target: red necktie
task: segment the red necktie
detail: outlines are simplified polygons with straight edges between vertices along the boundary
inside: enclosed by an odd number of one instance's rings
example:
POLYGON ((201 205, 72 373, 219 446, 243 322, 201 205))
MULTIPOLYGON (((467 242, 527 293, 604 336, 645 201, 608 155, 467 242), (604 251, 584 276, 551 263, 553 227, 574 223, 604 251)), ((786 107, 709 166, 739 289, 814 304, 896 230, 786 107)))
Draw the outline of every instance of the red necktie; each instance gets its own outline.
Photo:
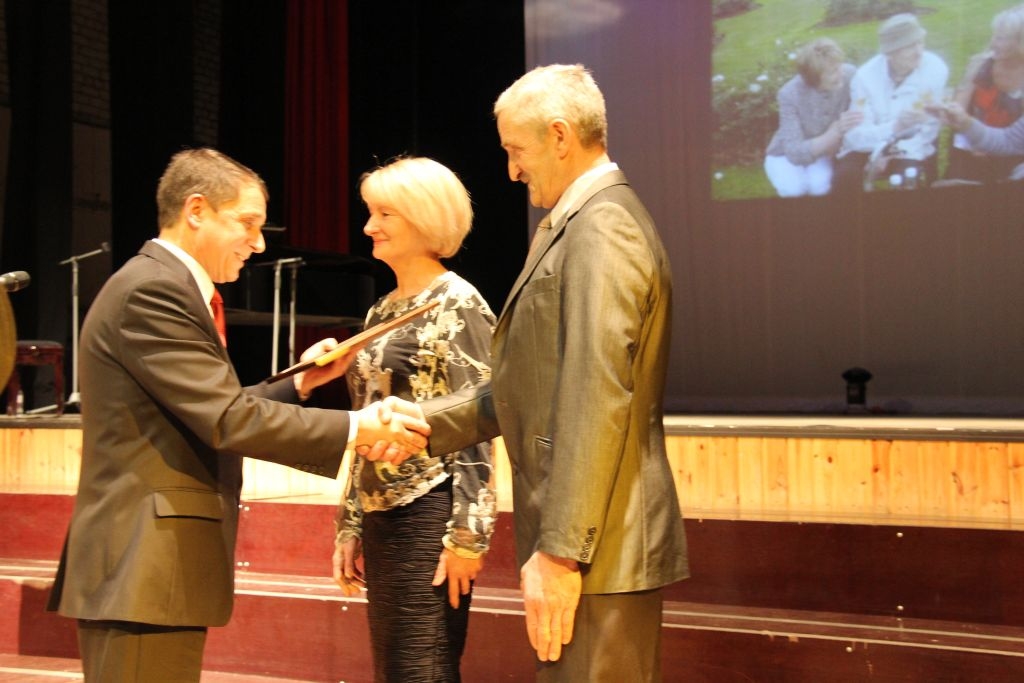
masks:
POLYGON ((214 323, 220 337, 222 344, 227 347, 226 336, 226 323, 223 300, 221 294, 215 289, 214 293, 211 299, 210 303, 213 314, 214 323))

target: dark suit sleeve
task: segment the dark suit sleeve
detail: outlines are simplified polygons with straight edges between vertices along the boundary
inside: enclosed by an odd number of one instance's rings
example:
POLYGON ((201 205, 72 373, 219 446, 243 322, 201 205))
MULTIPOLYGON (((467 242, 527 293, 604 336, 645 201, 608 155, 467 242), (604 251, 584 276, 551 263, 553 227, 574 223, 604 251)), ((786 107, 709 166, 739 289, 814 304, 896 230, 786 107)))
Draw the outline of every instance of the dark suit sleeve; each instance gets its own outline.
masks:
POLYGON ((203 443, 217 450, 276 462, 333 477, 337 475, 348 435, 348 412, 304 408, 268 398, 291 400, 295 390, 286 383, 259 385, 244 391, 223 348, 211 331, 211 324, 192 290, 171 280, 156 278, 142 282, 124 296, 121 327, 115 342, 123 347, 116 356, 122 358, 130 374, 164 411, 168 411, 203 443))

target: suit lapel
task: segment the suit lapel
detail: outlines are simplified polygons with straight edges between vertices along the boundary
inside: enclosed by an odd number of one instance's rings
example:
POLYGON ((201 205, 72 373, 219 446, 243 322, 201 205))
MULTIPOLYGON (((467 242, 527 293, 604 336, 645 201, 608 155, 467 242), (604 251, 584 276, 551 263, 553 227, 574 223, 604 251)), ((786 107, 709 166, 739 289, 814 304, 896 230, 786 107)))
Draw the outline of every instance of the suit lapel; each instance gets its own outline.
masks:
POLYGON ((558 240, 566 228, 568 222, 597 194, 610 186, 627 183, 625 176, 619 169, 606 174, 595 180, 566 213, 559 222, 547 231, 549 235, 541 235, 541 241, 530 252, 522 270, 510 291, 498 320, 495 333, 495 339, 502 334, 515 301, 522 288, 529 280, 543 257, 558 240))
POLYGON ((194 292, 194 296, 191 302, 196 317, 204 322, 204 326, 213 340, 217 340, 220 346, 219 336, 212 318, 193 275, 186 265, 178 258, 158 243, 151 241, 146 241, 140 249, 139 253, 154 259, 169 269, 189 285, 194 292))

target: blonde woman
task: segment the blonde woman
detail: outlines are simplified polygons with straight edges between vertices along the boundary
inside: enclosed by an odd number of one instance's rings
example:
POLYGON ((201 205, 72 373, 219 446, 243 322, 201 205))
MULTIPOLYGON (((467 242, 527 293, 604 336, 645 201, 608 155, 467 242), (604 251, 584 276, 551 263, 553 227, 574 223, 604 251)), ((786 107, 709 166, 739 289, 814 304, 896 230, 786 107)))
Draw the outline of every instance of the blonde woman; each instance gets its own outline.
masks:
MULTIPOLYGON (((365 465, 363 458, 355 458, 347 490, 338 512, 333 576, 346 595, 355 595, 365 584, 376 681, 395 683, 458 681, 460 659, 466 639, 472 583, 483 566, 496 515, 490 444, 485 442, 454 453, 421 452, 398 467, 365 465)), ((468 192, 453 172, 436 161, 421 157, 400 159, 364 175, 359 189, 370 214, 363 231, 373 242, 373 256, 389 265, 398 286, 375 303, 366 317, 366 326, 383 322, 432 300, 441 302, 423 316, 370 343, 353 361, 346 374, 353 405, 365 405, 380 397, 395 396, 419 402, 474 385, 490 378, 489 349, 496 317, 475 288, 445 266, 441 259, 455 255, 472 224, 472 210, 468 192)))

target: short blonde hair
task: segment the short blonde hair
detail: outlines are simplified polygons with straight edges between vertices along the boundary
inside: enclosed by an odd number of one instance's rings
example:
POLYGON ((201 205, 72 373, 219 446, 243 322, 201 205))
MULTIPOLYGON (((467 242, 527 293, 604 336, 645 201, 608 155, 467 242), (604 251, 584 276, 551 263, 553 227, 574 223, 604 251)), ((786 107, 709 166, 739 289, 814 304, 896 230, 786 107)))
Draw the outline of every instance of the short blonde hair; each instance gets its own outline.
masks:
POLYGON ((570 123, 583 146, 589 148, 597 145, 607 149, 607 124, 605 100, 590 72, 582 65, 554 64, 535 68, 521 77, 504 91, 496 100, 493 110, 495 118, 507 111, 516 123, 535 127, 540 135, 551 121, 561 117, 570 123))
POLYGON ((387 206, 407 220, 424 238, 430 248, 442 258, 450 257, 457 253, 472 225, 473 212, 469 193, 455 173, 441 163, 425 157, 401 157, 362 175, 360 182, 360 194, 365 203, 387 206))
POLYGON ((818 38, 802 47, 798 52, 795 61, 797 71, 806 83, 813 88, 819 87, 822 77, 828 70, 845 61, 845 54, 838 44, 830 38, 818 38))

